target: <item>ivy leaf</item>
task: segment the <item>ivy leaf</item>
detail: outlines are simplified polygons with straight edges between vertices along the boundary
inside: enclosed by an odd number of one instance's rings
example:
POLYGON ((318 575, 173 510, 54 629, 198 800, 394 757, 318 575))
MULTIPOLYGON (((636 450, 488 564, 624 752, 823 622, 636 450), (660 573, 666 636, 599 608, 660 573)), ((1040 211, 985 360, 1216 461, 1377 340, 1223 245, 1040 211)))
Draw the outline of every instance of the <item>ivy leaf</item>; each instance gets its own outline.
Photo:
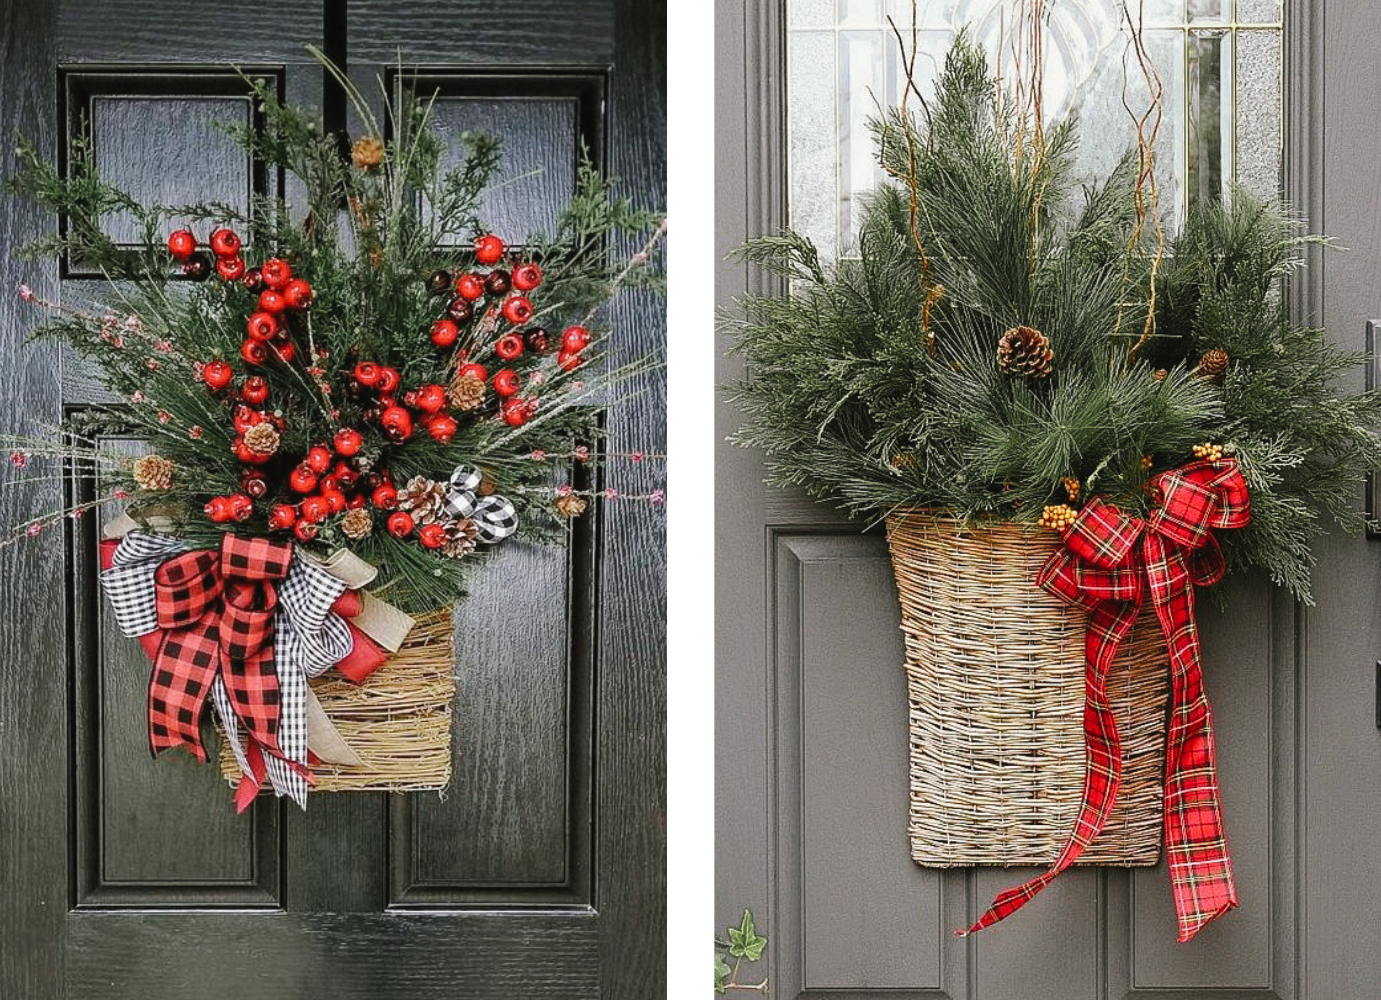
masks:
POLYGON ((714 988, 716 993, 726 993, 731 969, 727 963, 725 954, 717 950, 714 954, 714 988))
POLYGON ((761 956, 767 944, 767 938, 758 934, 750 911, 745 910, 740 926, 736 928, 728 928, 730 946, 729 954, 734 957, 757 961, 761 956))

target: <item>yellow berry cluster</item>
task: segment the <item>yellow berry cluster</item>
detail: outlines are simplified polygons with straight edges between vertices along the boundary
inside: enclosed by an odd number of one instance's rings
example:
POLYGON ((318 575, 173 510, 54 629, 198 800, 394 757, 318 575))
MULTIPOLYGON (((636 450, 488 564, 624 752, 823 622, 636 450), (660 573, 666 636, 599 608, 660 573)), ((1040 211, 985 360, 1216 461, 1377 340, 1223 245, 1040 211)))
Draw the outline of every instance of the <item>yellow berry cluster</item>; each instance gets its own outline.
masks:
POLYGON ((1074 477, 1063 477, 1062 484, 1071 502, 1072 501, 1077 501, 1080 495, 1081 485, 1080 481, 1074 477))
POLYGON ((1071 526, 1076 518, 1076 511, 1066 504, 1045 506, 1039 522, 1042 527, 1063 532, 1071 526))
POLYGON ((1196 458, 1209 460, 1215 462, 1220 461, 1223 455, 1223 450, 1220 445, 1209 443, 1196 445, 1193 448, 1193 453, 1196 458))
POLYGON ((1143 455, 1140 460, 1141 469, 1144 471, 1150 471, 1154 463, 1151 455, 1143 455))

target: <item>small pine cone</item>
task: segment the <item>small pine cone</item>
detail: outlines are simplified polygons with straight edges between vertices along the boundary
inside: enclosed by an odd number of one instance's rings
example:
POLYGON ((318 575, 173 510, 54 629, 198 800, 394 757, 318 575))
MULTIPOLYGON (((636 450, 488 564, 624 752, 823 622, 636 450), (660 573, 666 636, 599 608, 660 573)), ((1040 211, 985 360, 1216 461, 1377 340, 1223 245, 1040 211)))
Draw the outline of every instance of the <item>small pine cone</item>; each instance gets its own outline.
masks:
POLYGON ((166 490, 172 487, 172 478, 175 466, 172 460, 156 455, 148 455, 135 460, 132 466, 132 476, 139 487, 146 490, 166 490))
POLYGON ((1229 368, 1230 359, 1226 352, 1220 349, 1215 348, 1204 353, 1199 362, 1197 372, 1205 379, 1215 385, 1222 385, 1229 368))
POLYGON ((999 342, 997 355, 999 368, 1009 376, 1032 379, 1045 378, 1051 374, 1055 354, 1050 347, 1048 338, 1031 327, 1021 326, 1006 332, 999 342))
POLYGON ((352 508, 345 513, 341 522, 341 529, 346 536, 353 540, 361 540, 369 536, 373 529, 373 521, 372 516, 366 508, 352 508))
POLYGON ((1058 531, 1064 531, 1072 525, 1077 516, 1075 511, 1066 504, 1045 506, 1039 522, 1042 527, 1058 531))
POLYGON ((397 509, 411 514, 415 524, 420 525, 441 521, 442 507, 446 492, 445 485, 421 476, 414 476, 405 486, 397 501, 397 509))
POLYGON ((244 432, 243 438, 246 448, 257 454, 264 455, 273 455, 280 445, 280 437, 277 431, 271 423, 265 421, 254 425, 244 432))
POLYGON ((373 170, 382 164, 384 156, 384 143, 376 137, 369 136, 357 140, 353 145, 351 151, 353 165, 358 169, 365 170, 373 170))
POLYGON ((476 409, 483 403, 486 392, 485 381, 470 372, 453 378, 448 389, 447 398, 453 409, 460 411, 468 411, 476 409))
POLYGON ((1080 495, 1081 485, 1080 481, 1074 477, 1065 477, 1062 481, 1062 485, 1066 492, 1071 502, 1077 501, 1080 495))
POLYGON ((1219 461, 1223 456, 1223 448, 1219 445, 1211 443, 1206 443, 1193 446, 1193 453, 1197 459, 1206 459, 1213 462, 1219 461))
POLYGON ((558 513, 567 518, 574 518, 584 513, 588 505, 583 498, 573 494, 567 494, 556 498, 554 505, 558 513))
POLYGON ((443 555, 453 559, 461 559, 477 548, 478 528, 471 519, 459 519, 445 524, 446 540, 440 550, 443 555))
POLYGON ((1168 376, 1168 369, 1157 369, 1153 371, 1153 380, 1157 382, 1164 381, 1168 376))
POLYGON ((899 452, 892 454, 890 459, 890 463, 892 467, 898 470, 906 470, 915 468, 917 465, 917 456, 912 452, 899 452))

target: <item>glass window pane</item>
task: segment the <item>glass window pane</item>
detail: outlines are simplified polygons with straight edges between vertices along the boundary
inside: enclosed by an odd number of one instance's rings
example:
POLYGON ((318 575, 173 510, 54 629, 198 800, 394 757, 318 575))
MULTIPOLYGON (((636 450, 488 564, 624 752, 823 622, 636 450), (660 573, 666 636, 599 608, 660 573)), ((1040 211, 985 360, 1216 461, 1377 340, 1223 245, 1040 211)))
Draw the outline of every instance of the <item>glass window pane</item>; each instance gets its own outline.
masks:
MULTIPOLYGON (((1163 116, 1157 142, 1160 207, 1178 218, 1193 201, 1220 197, 1233 180, 1265 194, 1278 191, 1281 155, 1281 0, 1145 0, 1145 41, 1163 85, 1163 116)), ((788 0, 790 207, 791 223, 813 240, 827 259, 847 251, 857 229, 860 201, 882 181, 865 121, 880 108, 898 103, 906 71, 889 16, 909 44, 912 27, 911 0, 788 0)), ((1149 91, 1128 48, 1121 0, 1082 0, 1050 4, 1046 29, 1045 106, 1048 120, 1077 107, 1083 136, 1076 171, 1082 181, 1106 174, 1135 142, 1134 123, 1124 107, 1124 57, 1130 74, 1125 86, 1128 103, 1138 111, 1149 104, 1149 91)), ((914 74, 921 92, 929 96, 952 38, 962 27, 996 59, 1017 18, 1016 0, 920 0, 916 14, 919 45, 914 74)), ((1013 56, 1006 50, 1000 58, 1010 78, 1013 56)))

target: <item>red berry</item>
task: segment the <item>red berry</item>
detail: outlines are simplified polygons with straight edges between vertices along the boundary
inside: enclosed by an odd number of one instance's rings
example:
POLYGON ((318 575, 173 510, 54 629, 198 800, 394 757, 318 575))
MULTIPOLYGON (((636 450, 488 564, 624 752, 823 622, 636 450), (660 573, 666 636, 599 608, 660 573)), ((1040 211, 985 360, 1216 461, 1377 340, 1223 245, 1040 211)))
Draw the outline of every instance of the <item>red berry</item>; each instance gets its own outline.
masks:
POLYGON ((245 261, 237 256, 221 258, 217 261, 216 268, 219 277, 225 281, 233 281, 241 279, 246 271, 245 261))
MULTIPOLYGON (((266 341, 272 338, 278 331, 278 322, 270 312, 259 311, 250 315, 247 320, 246 327, 249 338, 260 341, 266 341)), ((268 291, 263 294, 270 294, 268 291)))
POLYGON ((484 293, 484 285, 482 279, 471 273, 463 273, 456 280, 455 287, 457 294, 464 299, 472 301, 480 298, 484 293))
POLYGON ((511 277, 513 287, 520 291, 529 291, 539 286, 542 279, 542 273, 540 268, 537 264, 528 262, 520 265, 513 270, 511 277))
POLYGON ((516 325, 527 322, 532 316, 534 311, 531 302, 526 296, 514 295, 505 300, 502 311, 506 320, 516 325))
POLYGON ((218 258, 229 258, 236 257, 240 252, 242 243, 241 239, 234 231, 227 228, 220 228, 213 231, 210 237, 210 245, 213 252, 218 258))
POLYGON ((310 542, 315 539, 318 533, 318 525, 303 520, 297 523, 293 529, 295 535, 301 542, 310 542))
POLYGON ((483 365, 476 363, 469 363, 459 367, 458 374, 461 376, 472 376, 482 381, 488 380, 487 370, 483 365))
POLYGON ((323 488, 321 492, 321 497, 327 504, 331 514, 339 513, 345 510, 347 505, 347 500, 343 492, 338 489, 329 489, 323 488))
POLYGON ((232 518, 237 521, 245 521, 253 514, 253 502, 251 498, 243 494, 235 494, 229 498, 232 511, 232 518))
POLYGON ((376 387, 381 394, 390 394, 396 391, 402 381, 397 369, 393 367, 383 367, 376 387))
POLYGON ((392 509, 397 503, 397 491, 393 485, 385 483, 376 487, 371 494, 371 501, 378 509, 392 509))
POLYGON ((245 404, 235 404, 232 415, 233 422, 236 432, 242 435, 250 428, 264 420, 264 415, 245 404))
POLYGON ((362 386, 373 388, 378 384, 383 371, 382 367, 372 362, 359 362, 354 369, 354 377, 362 386))
POLYGON ((313 289, 307 281, 299 278, 295 278, 287 282, 282 289, 282 294, 288 306, 295 309, 304 309, 311 305, 313 297, 313 289))
POLYGON ((272 288, 266 288, 260 295, 258 302, 258 308, 264 312, 274 314, 282 312, 287 305, 284 295, 272 288))
POLYGON ((267 400, 269 393, 269 387, 267 381, 261 376, 255 375, 247 378, 240 389, 239 397, 252 406, 260 406, 267 400))
POLYGON ((500 396, 507 397, 513 396, 520 390, 521 378, 514 370, 506 368, 495 373, 493 381, 493 388, 500 396))
POLYGON ((171 233, 168 237, 167 246, 169 252, 176 260, 185 261, 195 252, 197 243, 195 235, 189 229, 181 229, 171 233))
POLYGON ((486 265, 492 265, 497 263, 501 260, 506 248, 504 241, 494 234, 488 234, 477 238, 474 245, 476 260, 480 263, 486 265))
POLYGON ((363 494, 357 494, 350 498, 347 505, 349 509, 356 509, 363 508, 368 502, 366 498, 363 494))
POLYGON ((311 492, 316 488, 318 479, 316 473, 305 463, 294 468, 289 477, 290 488, 295 492, 306 494, 311 492))
POLYGON ((332 468, 331 477, 339 483, 339 488, 346 490, 352 489, 357 484, 359 477, 358 471, 342 460, 338 460, 332 468))
POLYGON ((528 401, 515 397, 511 397, 505 401, 502 407, 502 415, 505 422, 512 426, 522 426, 530 417, 528 401))
POLYGON ((430 335, 431 340, 436 347, 447 348, 453 345, 459 337, 459 330, 457 324, 451 320, 443 318, 434 322, 431 328, 430 335))
POLYGON ((561 345, 563 351, 573 354, 583 351, 590 341, 590 332, 582 326, 573 325, 568 327, 563 331, 561 345))
POLYGON ((440 384, 428 384, 419 388, 415 394, 414 408, 428 415, 436 414, 445 408, 447 402, 446 391, 440 384))
POLYGON ((441 443, 447 443, 453 438, 458 429, 457 422, 447 414, 440 414, 429 419, 426 424, 427 433, 435 440, 441 443))
POLYGON ((229 497, 214 497, 203 507, 204 511, 215 523, 226 523, 234 517, 234 512, 229 497))
POLYGON ((242 342, 240 353, 243 360, 251 365, 262 365, 266 363, 269 357, 267 345, 263 341, 248 339, 242 342))
POLYGON ((318 482, 318 491, 323 495, 329 491, 339 491, 341 487, 338 479, 328 471, 327 474, 321 476, 318 482))
POLYGON ((412 436, 413 427, 412 419, 407 410, 402 407, 394 405, 385 409, 380 418, 380 423, 391 440, 398 444, 412 436))
POLYGON ((363 437, 357 430, 346 428, 339 431, 334 435, 333 444, 336 453, 342 456, 349 457, 356 455, 363 446, 363 437))
POLYGON ((567 352, 563 350, 558 353, 557 360, 558 366, 563 370, 568 371, 572 371, 579 367, 583 363, 583 359, 579 354, 567 352))
POLYGON ((277 289, 285 285, 292 277, 291 267, 286 260, 279 258, 269 258, 261 267, 262 276, 265 282, 269 287, 277 289))
POLYGON ((303 463, 313 472, 319 475, 326 473, 331 467, 333 459, 332 453, 324 446, 318 445, 310 448, 305 457, 303 463))
POLYGON ((266 287, 261 269, 256 267, 250 269, 245 272, 242 281, 246 289, 253 294, 258 294, 266 287))
POLYGON ((297 512, 293 506, 286 504, 278 504, 273 507, 270 513, 268 521, 270 528, 278 530, 286 530, 292 528, 297 520, 297 512))
POLYGON ((517 334, 506 334, 497 341, 494 348, 496 354, 503 360, 511 361, 522 355, 525 347, 525 343, 523 337, 517 334))
POLYGON ((331 513, 329 502, 323 496, 315 495, 304 498, 300 505, 301 518, 311 523, 318 523, 331 513))
POLYGON ((224 389, 231 383, 234 373, 230 365, 222 360, 217 359, 206 364, 202 370, 202 378, 209 388, 216 391, 224 389))
POLYGON ((422 526, 418 531, 418 539, 423 546, 430 549, 440 548, 447 541, 445 528, 437 523, 430 523, 422 526))
POLYGON ((414 525, 412 517, 407 512, 396 512, 387 519, 387 527, 390 533, 399 538, 407 537, 413 531, 414 525))
POLYGON ((232 449, 238 461, 244 464, 254 466, 266 464, 273 456, 250 449, 242 437, 237 437, 232 444, 232 449))

